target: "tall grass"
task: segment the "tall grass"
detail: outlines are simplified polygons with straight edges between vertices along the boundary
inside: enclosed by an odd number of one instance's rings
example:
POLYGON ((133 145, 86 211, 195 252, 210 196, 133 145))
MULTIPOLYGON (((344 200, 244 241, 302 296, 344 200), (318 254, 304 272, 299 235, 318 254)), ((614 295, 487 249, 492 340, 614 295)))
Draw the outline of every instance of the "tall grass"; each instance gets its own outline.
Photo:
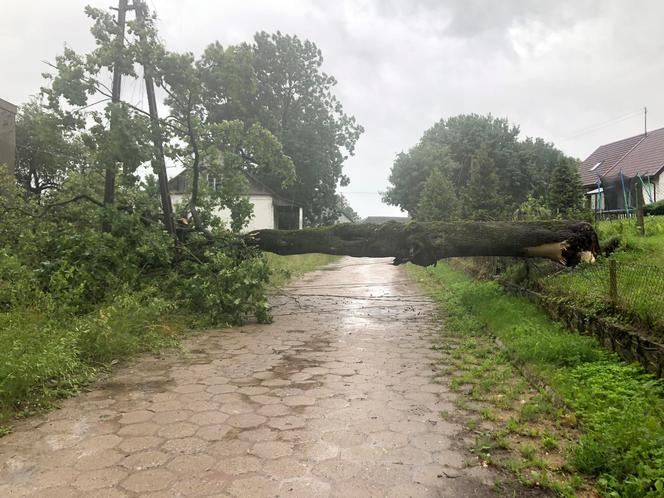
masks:
POLYGON ((568 456, 568 463, 582 473, 595 477, 604 496, 640 497, 664 497, 664 388, 662 382, 654 380, 638 366, 624 363, 615 355, 607 352, 592 338, 578 335, 549 320, 537 306, 522 298, 505 294, 496 283, 475 281, 465 274, 453 270, 445 263, 433 268, 412 271, 424 282, 439 301, 446 316, 446 326, 461 335, 474 336, 490 333, 499 338, 512 360, 525 365, 556 392, 566 405, 573 409, 581 422, 582 436, 568 456))
POLYGON ((147 300, 138 295, 125 294, 94 312, 83 316, 55 316, 27 308, 11 310, 0 314, 0 408, 0 433, 13 414, 27 415, 49 406, 54 400, 75 392, 78 387, 93 379, 98 371, 117 361, 123 360, 145 351, 157 350, 163 347, 176 344, 175 331, 179 328, 168 325, 165 316, 172 312, 171 323, 175 323, 175 315, 171 305, 155 299, 147 300))

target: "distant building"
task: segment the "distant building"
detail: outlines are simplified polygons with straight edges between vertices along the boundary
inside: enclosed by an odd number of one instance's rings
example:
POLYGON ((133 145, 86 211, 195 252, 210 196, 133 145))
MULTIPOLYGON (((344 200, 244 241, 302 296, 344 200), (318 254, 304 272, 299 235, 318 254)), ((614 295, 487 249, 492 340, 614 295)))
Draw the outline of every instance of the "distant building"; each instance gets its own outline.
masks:
POLYGON ((355 223, 354 218, 342 211, 337 219, 336 224, 351 223, 355 223))
POLYGON ((410 217, 402 217, 380 216, 370 216, 361 221, 361 223, 366 224, 382 224, 387 222, 392 221, 403 223, 410 221, 410 217))
POLYGON ((664 127, 647 133, 627 138, 600 146, 584 161, 580 164, 580 173, 591 208, 598 213, 611 214, 629 214, 636 206, 636 195, 638 188, 642 191, 645 204, 653 203, 664 198, 664 127))
POLYGON ((17 111, 16 106, 0 98, 0 164, 6 164, 11 172, 15 171, 16 159, 16 133, 15 118, 17 111))
MULTIPOLYGON (((248 197, 253 207, 253 215, 244 231, 250 231, 264 229, 303 229, 303 216, 302 207, 292 201, 286 199, 268 187, 251 175, 245 174, 249 187, 248 197)), ((173 206, 186 201, 189 194, 186 175, 184 172, 169 181, 169 186, 171 194, 171 199, 173 206)), ((214 214, 227 224, 231 223, 231 212, 227 209, 218 209, 214 214)), ((202 180, 207 181, 209 186, 215 190, 220 183, 221 179, 202 173, 202 180)))

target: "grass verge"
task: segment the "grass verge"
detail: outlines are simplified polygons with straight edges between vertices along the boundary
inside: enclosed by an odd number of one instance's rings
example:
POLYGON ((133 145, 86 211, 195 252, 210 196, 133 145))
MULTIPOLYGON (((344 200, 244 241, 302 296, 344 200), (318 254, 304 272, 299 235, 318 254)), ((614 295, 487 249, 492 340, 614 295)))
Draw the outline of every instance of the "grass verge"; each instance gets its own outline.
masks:
MULTIPOLYGON (((163 348, 177 346, 184 331, 197 322, 195 316, 186 316, 171 303, 149 294, 126 293, 88 314, 77 316, 42 312, 34 308, 23 308, 0 312, 0 436, 10 431, 12 418, 26 416, 51 408, 54 401, 71 395, 119 362, 128 360, 143 352, 157 352, 163 348)), ((284 285, 288 280, 336 260, 335 256, 313 254, 283 257, 272 254, 266 254, 272 273, 270 285, 284 285)))
POLYGON ((623 363, 616 356, 605 351, 594 339, 574 334, 548 319, 535 305, 523 299, 505 294, 496 283, 476 281, 445 264, 432 268, 410 268, 409 272, 440 302, 445 323, 440 344, 444 374, 452 387, 462 393, 457 404, 470 412, 467 426, 477 434, 475 452, 486 461, 514 472, 524 484, 548 488, 563 496, 593 496, 588 483, 593 480, 602 495, 629 497, 664 497, 664 389, 662 384, 643 372, 640 367, 623 363), (495 337, 503 347, 496 348, 495 337), (526 374, 527 383, 517 370, 526 374))
POLYGON ((0 435, 10 431, 12 417, 27 416, 49 408, 55 400, 71 395, 116 363, 147 351, 155 351, 178 343, 177 332, 183 329, 185 321, 169 303, 156 299, 150 299, 134 294, 124 294, 94 312, 82 316, 52 315, 33 309, 19 309, 0 313, 0 435))

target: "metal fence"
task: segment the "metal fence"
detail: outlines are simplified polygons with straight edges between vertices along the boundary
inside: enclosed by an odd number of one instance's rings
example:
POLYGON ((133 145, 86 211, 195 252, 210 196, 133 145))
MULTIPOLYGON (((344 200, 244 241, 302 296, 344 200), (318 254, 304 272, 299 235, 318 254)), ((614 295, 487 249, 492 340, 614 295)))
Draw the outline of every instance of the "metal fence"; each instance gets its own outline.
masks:
POLYGON ((618 210, 607 210, 597 211, 594 213, 595 221, 621 220, 629 219, 636 216, 635 210, 628 211, 623 209, 618 210))
POLYGON ((565 297, 597 311, 610 309, 640 322, 644 325, 664 333, 664 270, 660 267, 630 262, 622 262, 611 259, 588 265, 583 265, 570 269, 561 269, 554 264, 535 262, 526 263, 525 276, 523 283, 541 290, 550 295, 565 297))

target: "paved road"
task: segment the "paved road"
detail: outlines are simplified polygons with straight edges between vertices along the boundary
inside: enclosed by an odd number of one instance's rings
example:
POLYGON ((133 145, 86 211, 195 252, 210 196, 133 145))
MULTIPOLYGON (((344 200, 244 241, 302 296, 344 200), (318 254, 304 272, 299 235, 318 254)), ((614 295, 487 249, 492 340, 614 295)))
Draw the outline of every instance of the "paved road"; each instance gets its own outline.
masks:
POLYGON ((275 322, 270 325, 254 325, 202 334, 185 342, 184 352, 170 352, 158 358, 148 357, 122 369, 89 392, 63 402, 60 410, 20 423, 15 432, 0 440, 0 496, 87 496, 104 497, 147 496, 324 497, 462 497, 491 496, 491 484, 496 476, 483 467, 466 467, 473 457, 461 448, 462 426, 440 418, 441 409, 454 413, 453 396, 445 387, 431 381, 437 354, 430 348, 436 330, 432 304, 407 281, 404 271, 385 260, 343 259, 334 265, 315 272, 275 296, 275 322))

